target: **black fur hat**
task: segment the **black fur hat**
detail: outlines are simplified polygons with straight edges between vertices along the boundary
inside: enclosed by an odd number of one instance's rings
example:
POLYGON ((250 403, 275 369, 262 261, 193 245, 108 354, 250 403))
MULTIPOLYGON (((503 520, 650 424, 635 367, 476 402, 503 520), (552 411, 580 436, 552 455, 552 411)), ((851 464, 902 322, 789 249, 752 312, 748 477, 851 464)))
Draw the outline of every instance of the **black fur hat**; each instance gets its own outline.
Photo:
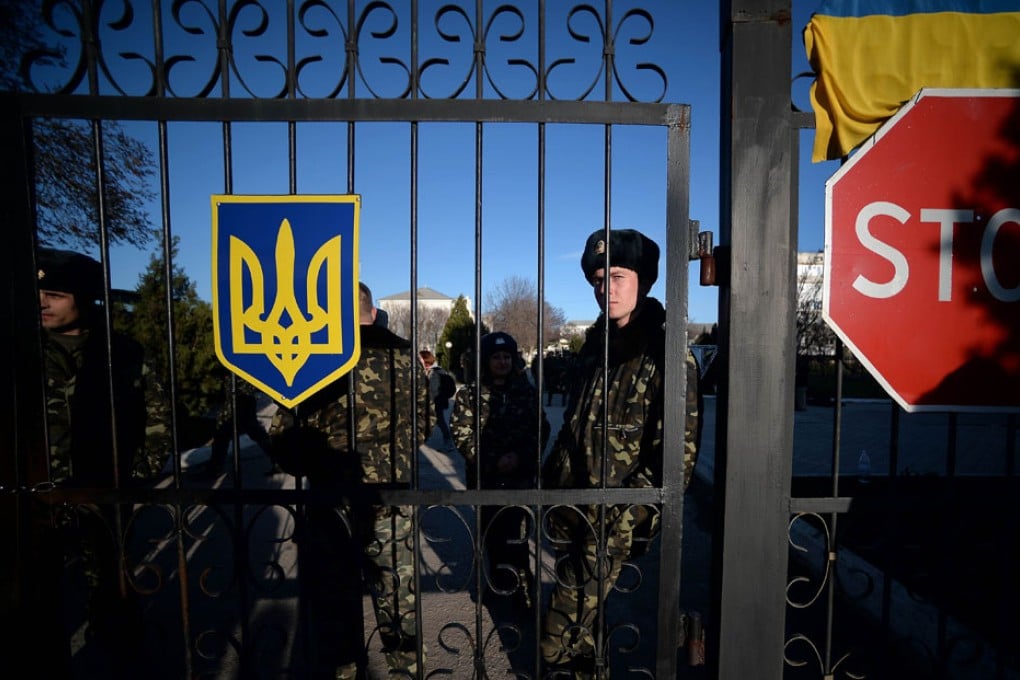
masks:
POLYGON ((37 276, 39 289, 70 293, 74 295, 78 304, 85 304, 93 302, 102 296, 104 286, 102 265, 93 258, 83 254, 67 250, 40 248, 37 259, 38 269, 37 276))
MULTIPOLYGON (((657 279, 658 272, 659 248, 656 243, 637 230, 631 229, 617 229, 610 232, 609 254, 611 266, 623 267, 637 272, 640 281, 650 287, 657 279)), ((606 249, 605 232, 602 228, 592 233, 588 238, 581 259, 581 266, 586 278, 590 281, 596 270, 604 267, 606 249)))
POLYGON ((497 351, 505 351, 510 353, 512 357, 516 358, 518 353, 518 347, 517 343, 513 337, 507 333, 503 332, 491 332, 482 336, 480 343, 480 349, 483 363, 483 367, 487 366, 490 358, 497 351))

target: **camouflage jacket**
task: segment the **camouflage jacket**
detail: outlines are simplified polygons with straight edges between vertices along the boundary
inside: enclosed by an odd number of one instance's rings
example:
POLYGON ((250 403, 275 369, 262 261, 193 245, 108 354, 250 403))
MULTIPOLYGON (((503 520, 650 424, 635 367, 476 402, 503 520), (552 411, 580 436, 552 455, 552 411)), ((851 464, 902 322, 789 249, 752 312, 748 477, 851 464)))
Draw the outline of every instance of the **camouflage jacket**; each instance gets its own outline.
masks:
MULTIPOLYGON (((290 474, 308 476, 313 486, 330 486, 357 482, 406 483, 411 482, 411 463, 418 447, 412 439, 412 397, 415 392, 411 346, 408 342, 381 326, 360 325, 361 355, 356 367, 347 374, 292 409, 280 405, 270 428, 273 456, 281 467, 290 474), (349 423, 350 392, 353 391, 355 423, 349 423)), ((423 418, 423 399, 418 399, 419 417, 423 418)))
POLYGON ((456 447, 466 460, 466 475, 469 488, 477 488, 478 465, 476 453, 475 422, 476 393, 478 397, 481 431, 477 441, 480 446, 482 488, 526 488, 535 487, 538 457, 545 446, 550 433, 550 425, 543 410, 539 421, 540 396, 523 373, 517 375, 504 385, 494 386, 484 377, 479 391, 473 383, 457 392, 454 408, 450 417, 450 428, 456 447), (500 472, 497 466, 500 457, 508 453, 517 453, 517 465, 509 471, 500 472))
POLYGON ((46 331, 42 340, 46 375, 47 421, 51 482, 90 486, 114 485, 113 432, 110 409, 110 373, 112 369, 113 400, 116 417, 119 484, 150 478, 162 469, 170 453, 171 446, 166 396, 145 362, 141 345, 124 335, 114 334, 112 338, 112 360, 108 364, 104 334, 94 329, 77 336, 60 335, 46 331))
MULTIPOLYGON (((543 469, 543 485, 552 488, 591 488, 601 485, 603 446, 603 402, 608 409, 609 447, 606 487, 637 487, 660 486, 662 482, 665 310, 655 298, 647 298, 637 316, 622 329, 610 328, 609 338, 608 395, 604 386, 602 316, 596 323, 580 353, 576 379, 571 388, 568 411, 564 414, 564 424, 543 469)), ((698 371, 692 354, 688 353, 684 464, 685 485, 689 481, 696 461, 700 421, 698 371)))

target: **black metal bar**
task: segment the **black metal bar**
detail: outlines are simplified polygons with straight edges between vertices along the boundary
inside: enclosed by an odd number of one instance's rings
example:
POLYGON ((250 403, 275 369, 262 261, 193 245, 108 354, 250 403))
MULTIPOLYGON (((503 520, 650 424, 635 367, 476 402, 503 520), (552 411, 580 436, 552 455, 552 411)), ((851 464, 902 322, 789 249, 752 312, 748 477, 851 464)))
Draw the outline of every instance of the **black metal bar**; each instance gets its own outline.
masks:
MULTIPOLYGON (((602 310, 601 320, 603 337, 601 363, 602 397, 598 400, 599 408, 598 418, 601 424, 601 458, 599 462, 599 488, 607 489, 608 453, 611 449, 609 437, 609 395, 611 388, 609 383, 610 335, 612 324, 608 311, 608 301, 610 296, 611 270, 613 260, 611 232, 611 167, 612 138, 611 125, 605 124, 603 132, 603 229, 605 233, 606 251, 602 282, 604 299, 607 301, 602 310)), ((600 663, 604 663, 606 631, 606 609, 605 594, 606 570, 600 569, 593 575, 597 582, 598 596, 596 604, 595 630, 589 631, 595 642, 596 679, 602 680, 600 663)), ((601 504, 598 508, 598 525, 595 529, 597 539, 595 560, 597 564, 608 564, 607 527, 607 507, 601 504)))
MULTIPOLYGON (((153 504, 222 504, 244 499, 252 504, 290 504, 306 502, 347 502, 374 505, 573 505, 625 504, 630 505, 649 505, 663 503, 664 497, 662 489, 654 487, 591 489, 419 489, 396 488, 385 484, 367 484, 363 487, 327 491, 305 488, 291 488, 269 489, 247 488, 240 492, 232 488, 132 488, 116 490, 87 487, 58 487, 46 491, 46 501, 53 503, 83 504, 92 499, 102 503, 119 502, 153 504)), ((21 489, 18 493, 31 493, 31 489, 21 489)))
MULTIPOLYGON (((411 244, 410 273, 410 329, 409 338, 411 346, 414 382, 414 399, 422 398, 427 399, 427 381, 418 358, 419 345, 418 330, 418 292, 419 214, 418 210, 419 200, 419 127, 417 123, 411 123, 410 136, 410 240, 411 244)), ((426 427, 427 423, 418 423, 419 408, 412 408, 412 440, 416 442, 425 440, 420 433, 419 427, 426 427)), ((418 489, 417 464, 412 461, 412 487, 418 489)))
MULTIPOLYGON (((418 318, 418 261, 419 227, 418 215, 419 193, 419 131, 417 123, 411 123, 410 149, 411 165, 410 170, 411 260, 410 329, 412 372, 410 377, 412 381, 411 402, 412 442, 423 441, 419 428, 428 424, 418 422, 418 399, 428 400, 428 384, 419 357, 418 318)), ((415 643, 417 658, 424 661, 424 622, 421 593, 421 540, 422 506, 415 502, 413 512, 413 553, 414 567, 412 576, 414 592, 420 594, 415 598, 416 636, 415 643)), ((420 464, 418 456, 413 456, 411 462, 411 490, 417 490, 420 486, 420 464)), ((417 665, 417 676, 419 680, 425 677, 425 664, 420 661, 417 665)))
POLYGON ((854 497, 794 497, 790 499, 789 508, 789 513, 792 515, 800 513, 827 513, 825 514, 845 513, 849 511, 854 501, 854 497))
POLYGON ((657 677, 677 677, 676 649, 681 623, 678 613, 682 580, 682 557, 685 491, 689 482, 685 477, 684 469, 687 378, 686 363, 688 348, 688 283, 689 259, 683 255, 689 250, 690 133, 690 119, 683 119, 667 128, 666 211, 666 292, 664 302, 666 310, 665 387, 663 421, 663 503, 661 507, 661 545, 662 565, 659 575, 659 588, 656 669, 657 677))
POLYGON ((8 407, 0 409, 0 489, 0 529, 8 536, 9 554, 1 568, 0 613, 13 622, 22 605, 23 581, 28 570, 38 569, 31 546, 36 523, 30 489, 48 479, 48 438, 45 419, 46 409, 38 291, 34 289, 23 290, 24 283, 37 280, 34 237, 33 140, 31 121, 22 117, 15 97, 0 93, 0 145, 7 161, 0 165, 0 226, 8 236, 7 247, 0 249, 0 270, 5 292, 0 305, 0 327, 4 344, 18 361, 5 361, 0 369, 5 391, 9 392, 8 407), (24 493, 11 493, 16 489, 25 489, 24 493))
POLYGON ((645 103, 549 100, 542 101, 493 100, 321 99, 164 98, 105 96, 49 95, 31 93, 16 95, 24 116, 47 117, 90 118, 111 120, 224 121, 247 122, 268 121, 323 122, 355 120, 369 122, 515 122, 523 120, 539 123, 581 123, 661 126, 669 124, 679 116, 684 104, 657 104, 645 103))
MULTIPOLYGON (((482 489, 484 480, 481 448, 483 424, 481 419, 482 409, 482 377, 483 373, 481 348, 482 328, 482 316, 481 312, 483 264, 483 159, 484 125, 479 122, 474 125, 474 187, 473 216, 475 275, 473 280, 476 312, 475 316, 476 330, 474 338, 476 349, 473 359, 475 373, 474 394, 473 432, 475 455, 474 465, 475 489, 482 489)), ((482 517, 483 504, 473 504, 474 515, 473 552, 475 574, 474 585, 477 598, 474 609, 474 632, 476 641, 483 639, 483 619, 482 615, 483 595, 486 590, 486 562, 484 552, 484 524, 482 517)), ((484 651, 479 644, 474 651, 474 665, 478 669, 484 665, 484 651)))
MULTIPOLYGON (((535 376, 537 396, 537 407, 536 427, 541 428, 545 412, 543 393, 546 388, 544 367, 545 329, 545 271, 546 235, 545 212, 546 180, 546 125, 539 123, 537 133, 537 212, 536 217, 538 249, 537 291, 538 313, 539 317, 535 366, 538 370, 535 376)), ((535 594, 532 622, 536 631, 542 631, 542 552, 541 547, 545 541, 544 522, 535 521, 536 561, 532 583, 528 585, 535 594)), ((535 660, 534 677, 541 677, 541 657, 540 644, 541 638, 540 634, 535 636, 533 644, 533 655, 535 660)), ((543 455, 542 438, 539 431, 536 435, 536 470, 542 470, 543 455)), ((541 518, 541 508, 532 506, 537 518, 541 518)), ((543 481, 539 473, 536 485, 540 488, 543 481)), ((551 432, 549 438, 554 439, 557 433, 551 432)), ((477 438, 475 450, 479 450, 477 438)))

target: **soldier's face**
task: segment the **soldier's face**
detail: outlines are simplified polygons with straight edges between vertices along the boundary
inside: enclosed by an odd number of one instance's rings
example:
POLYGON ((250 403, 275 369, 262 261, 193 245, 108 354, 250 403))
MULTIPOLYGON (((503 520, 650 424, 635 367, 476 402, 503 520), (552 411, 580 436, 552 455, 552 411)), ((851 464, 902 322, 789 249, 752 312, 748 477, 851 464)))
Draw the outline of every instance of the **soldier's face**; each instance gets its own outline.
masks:
POLYGON ((603 267, 596 270, 591 279, 595 297, 600 307, 618 327, 623 327, 629 322, 637 306, 640 293, 640 285, 637 272, 626 267, 610 267, 610 273, 607 283, 603 267))
POLYGON ((511 374, 513 366, 513 358, 509 352, 503 351, 494 351, 489 359, 489 370, 492 377, 496 379, 504 379, 511 374))
POLYGON ((65 334, 79 334, 81 330, 81 312, 78 307, 73 294, 61 291, 40 290, 40 300, 41 322, 43 327, 52 331, 65 334))

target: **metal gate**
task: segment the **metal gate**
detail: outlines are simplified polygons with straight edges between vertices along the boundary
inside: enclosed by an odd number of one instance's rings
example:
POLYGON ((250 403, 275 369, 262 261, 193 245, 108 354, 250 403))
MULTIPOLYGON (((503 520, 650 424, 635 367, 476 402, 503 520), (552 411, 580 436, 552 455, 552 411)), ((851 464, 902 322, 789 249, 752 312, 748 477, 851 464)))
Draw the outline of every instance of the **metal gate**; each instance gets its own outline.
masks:
POLYGON ((791 2, 742 0, 729 3, 723 18, 722 135, 723 212, 720 227, 720 269, 726 271, 720 290, 720 387, 717 407, 714 498, 720 518, 714 530, 716 582, 717 676, 728 678, 1014 678, 1018 674, 1016 652, 1006 640, 1016 637, 1017 586, 1007 574, 1017 561, 1016 414, 905 414, 893 401, 863 402, 854 399, 843 367, 854 363, 839 346, 831 360, 829 402, 795 412, 798 209, 801 130, 814 128, 814 116, 791 106, 791 58, 795 36, 791 2))
MULTIPOLYGON (((668 335, 667 460, 680 461, 688 260, 691 244, 688 209, 689 109, 679 104, 634 101, 618 62, 637 44, 617 41, 617 26, 632 21, 654 30, 654 14, 623 3, 439 6, 422 3, 182 2, 52 3, 75 11, 46 14, 78 49, 55 81, 2 97, 2 214, 9 245, 0 254, 10 293, 2 307, 13 359, 2 364, 14 408, 2 409, 4 444, 0 496, 14 557, 3 564, 5 615, 15 625, 21 575, 31 568, 32 512, 36 507, 129 509, 114 534, 124 557, 122 588, 144 601, 146 677, 307 677, 310 643, 302 626, 296 537, 303 509, 328 502, 287 478, 279 484, 245 475, 239 458, 224 482, 213 485, 188 478, 179 452, 158 484, 128 489, 70 489, 48 485, 40 345, 38 327, 34 266, 36 214, 32 135, 43 118, 86 120, 89 155, 102 158, 106 121, 148 121, 157 127, 160 230, 164 256, 172 249, 177 184, 171 181, 173 124, 199 121, 219 126, 213 156, 223 159, 221 182, 208 193, 235 193, 233 136, 241 125, 284 125, 287 142, 286 180, 276 193, 297 193, 306 180, 299 143, 302 124, 338 123, 345 141, 336 169, 338 191, 359 192, 356 159, 383 124, 402 125, 408 162, 407 286, 419 290, 419 246, 426 237, 417 218, 420 148, 429 123, 461 125, 471 140, 474 318, 481 318, 483 248, 491 188, 482 186, 486 138, 505 125, 534 128, 536 216, 520 237, 533 244, 539 300, 546 296, 544 200, 548 135, 562 125, 596 129, 605 180, 592 190, 610 223, 619 133, 634 126, 663 130, 668 335), (570 34, 578 43, 601 42, 590 89, 563 99, 550 83, 572 56, 551 55, 544 45, 554 14, 561 30, 569 16, 595 18, 599 35, 570 34), (429 27, 444 48, 466 49, 468 66, 439 93, 426 80, 450 55, 419 40, 429 27), (535 51, 507 62, 528 76, 522 89, 504 88, 495 72, 497 45, 529 42, 535 51), (174 78, 200 51, 177 50, 164 37, 174 31, 188 35, 207 57, 188 89, 174 78), (391 92, 373 89, 368 71, 381 63, 399 69, 407 83, 391 92), (333 53, 333 84, 311 97, 303 77, 333 53), (276 69, 269 93, 254 87, 245 70, 256 63, 276 69), (132 35, 131 47, 114 56, 110 36, 132 35), (492 29, 497 14, 521 30, 492 29), (312 36, 327 41, 329 50, 307 49, 312 36), (118 79, 123 64, 136 66, 130 82, 118 79), (446 23, 452 17, 464 22, 456 39, 446 23), (368 56, 375 40, 386 47, 368 56)), ((720 290, 719 393, 702 454, 715 458, 710 487, 688 499, 700 522, 710 525, 711 557, 702 572, 711 575, 706 668, 690 666, 678 652, 685 522, 682 468, 668 464, 661 488, 503 491, 446 488, 426 452, 416 460, 414 490, 379 489, 381 503, 414 506, 419 619, 429 656, 420 677, 537 677, 535 621, 501 622, 470 596, 479 576, 475 508, 486 505, 520 504, 538 517, 554 504, 651 504, 661 511, 662 532, 648 554, 629 567, 627 585, 608 600, 602 648, 613 677, 828 678, 1017 677, 1016 630, 1017 496, 1016 416, 905 415, 894 405, 857 405, 843 399, 843 362, 834 363, 835 399, 808 421, 794 411, 798 132, 814 122, 790 106, 791 1, 733 0, 722 8, 722 211, 717 261, 720 290), (869 476, 856 469, 860 449, 871 452, 869 476), (918 455, 934 468, 916 475, 918 455)), ((82 634, 83 606, 72 598, 65 623, 79 676, 106 675, 82 634)), ((548 559, 542 522, 535 522, 531 540, 537 565, 548 559)), ((109 271, 109 228, 100 209, 96 238, 109 271)), ((6 649, 4 661, 40 665, 26 649, 6 649)), ((658 78, 665 72, 637 57, 629 63, 658 78)), ((378 658, 366 608, 366 649, 378 658)), ((183 416, 173 409, 174 451, 183 416)), ((100 163, 93 184, 98 191, 107 183, 100 163)))
MULTIPOLYGON (((482 190, 486 138, 501 126, 531 125, 537 169, 535 226, 520 230, 519 238, 535 244, 539 301, 546 298, 544 266, 547 137, 562 126, 588 126, 600 137, 603 181, 589 189, 607 225, 613 218, 615 139, 629 126, 661 129, 667 328, 667 385, 663 482, 660 488, 564 490, 483 490, 430 486, 436 466, 425 452, 414 462, 412 490, 373 489, 376 504, 414 507, 418 621, 428 656, 417 676, 538 677, 536 634, 543 602, 525 620, 506 620, 489 612, 478 597, 480 540, 474 515, 481 505, 519 505, 531 514, 532 559, 545 586, 551 577, 544 516, 552 506, 630 504, 654 507, 661 517, 662 535, 647 556, 627 566, 597 634, 599 658, 614 674, 672 678, 677 671, 683 471, 682 461, 687 306, 689 109, 685 105, 634 101, 619 64, 641 39, 615 43, 619 25, 634 22, 645 32, 654 28, 653 16, 640 8, 614 14, 613 3, 555 8, 561 30, 584 14, 601 29, 592 83, 567 100, 556 98, 549 77, 574 59, 549 56, 545 38, 552 10, 540 1, 536 8, 370 3, 305 2, 76 3, 39 14, 39 21, 74 46, 43 83, 32 77, 53 55, 30 53, 23 63, 26 90, 3 95, 4 224, 11 240, 3 258, 13 293, 5 307, 13 328, 38 328, 33 284, 39 213, 35 138, 41 120, 82 120, 98 205, 95 239, 110 297, 112 225, 104 210, 111 183, 105 163, 111 121, 148 121, 156 127, 159 229, 167 295, 164 311, 167 328, 173 329, 174 203, 181 195, 173 176, 175 124, 208 121, 220 126, 213 157, 223 160, 220 182, 207 193, 233 193, 240 149, 233 140, 241 126, 284 125, 288 142, 286 181, 269 192, 293 195, 305 184, 298 139, 304 124, 340 123, 344 142, 333 172, 343 193, 359 193, 358 151, 380 133, 374 123, 398 123, 407 142, 410 218, 406 228, 408 289, 420 289, 419 152, 430 123, 458 124, 473 138, 473 196, 475 260, 464 268, 473 274, 475 320, 482 320, 482 244, 487 237, 486 205, 501 188, 482 190), (525 96, 509 97, 490 56, 498 41, 530 45, 530 51, 506 59, 526 79, 525 96), (390 98, 379 95, 368 72, 381 64, 392 66, 407 79, 390 98), (436 95, 426 76, 466 54, 467 66, 436 95), (330 82, 312 81, 315 64, 334 55, 330 82), (246 70, 270 66, 269 87, 246 70), (426 54, 426 32, 446 51, 426 54)), ((286 475, 253 479, 238 454, 227 477, 214 484, 189 477, 182 455, 175 333, 168 332, 167 400, 173 452, 162 475, 142 487, 74 488, 49 483, 40 337, 27 330, 11 338, 18 360, 7 365, 15 406, 4 418, 8 434, 3 479, 6 522, 18 539, 6 596, 17 605, 33 553, 33 514, 40 507, 60 509, 65 515, 101 518, 118 551, 120 590, 141 604, 139 664, 145 677, 309 677, 313 635, 305 627, 298 549, 303 532, 303 509, 336 503, 286 475)), ((94 645, 73 578, 89 578, 70 562, 63 578, 69 598, 65 616, 74 672, 88 676, 115 672, 94 645)), ((383 663, 369 614, 363 635, 370 663, 383 663)), ((637 60, 637 66, 666 86, 664 70, 637 60)), ((578 248, 592 227, 574 225, 578 248)), ((411 347, 421 346, 412 316, 411 347)), ((545 345, 543 325, 537 320, 538 348, 545 345)), ((424 440, 425 423, 415 422, 415 436, 424 440)), ((590 39, 567 28, 579 44, 590 39)))

